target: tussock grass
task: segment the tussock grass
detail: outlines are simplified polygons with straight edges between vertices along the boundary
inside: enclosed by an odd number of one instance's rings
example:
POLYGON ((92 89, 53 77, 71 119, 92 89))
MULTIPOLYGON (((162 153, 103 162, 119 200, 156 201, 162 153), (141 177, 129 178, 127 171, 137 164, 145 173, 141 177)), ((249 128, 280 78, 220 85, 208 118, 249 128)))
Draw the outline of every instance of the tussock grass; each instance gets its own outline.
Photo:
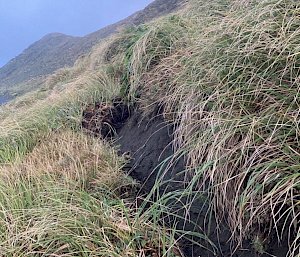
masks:
POLYGON ((166 118, 174 123, 176 127, 174 145, 180 154, 185 151, 190 170, 189 179, 195 176, 199 177, 198 186, 199 190, 208 192, 213 210, 220 221, 226 221, 233 234, 233 237, 240 245, 245 238, 257 238, 257 233, 267 240, 268 236, 275 233, 279 242, 283 241, 284 231, 288 231, 292 257, 300 251, 296 235, 299 224, 300 167, 299 130, 299 48, 299 3, 291 0, 271 1, 211 1, 207 4, 202 1, 192 1, 190 7, 178 20, 190 19, 185 28, 167 20, 160 23, 161 27, 153 25, 130 48, 130 59, 125 62, 129 66, 127 74, 131 95, 140 95, 140 100, 146 108, 157 103, 163 106, 166 118), (204 165, 210 166, 204 171, 200 168, 204 165), (194 174, 198 170, 202 170, 202 174, 194 174), (166 35, 160 31, 170 31, 166 35), (163 42, 173 42, 168 45, 163 42))
MULTIPOLYGON (((19 156, 23 155, 32 149, 42 135, 46 134, 50 131, 65 127, 70 127, 76 129, 80 124, 82 112, 85 106, 96 101, 107 101, 104 99, 109 99, 118 92, 118 86, 113 83, 102 71, 98 72, 90 72, 82 74, 77 80, 58 86, 47 92, 47 96, 40 100, 35 98, 31 103, 27 104, 26 101, 21 103, 22 99, 14 105, 18 108, 12 107, 10 114, 0 121, 0 162, 3 163, 13 160, 19 156)), ((26 99, 26 95, 23 99, 26 99)))
MULTIPOLYGON (((4 119, 0 123, 0 162, 7 163, 29 152, 51 131, 66 127, 77 128, 84 106, 95 101, 109 100, 113 95, 119 95, 132 101, 138 101, 147 112, 157 105, 162 106, 166 119, 174 124, 175 129, 173 146, 179 156, 184 153, 188 165, 185 178, 188 184, 186 191, 171 195, 171 200, 197 190, 207 196, 211 206, 209 213, 214 213, 219 222, 225 222, 232 232, 232 240, 241 245, 244 239, 251 239, 261 253, 266 252, 268 241, 275 235, 280 245, 288 237, 290 250, 288 256, 299 256, 300 181, 299 116, 300 103, 299 98, 299 49, 300 41, 299 18, 300 4, 293 0, 233 1, 227 0, 192 0, 187 8, 180 13, 122 33, 117 38, 96 47, 90 55, 78 61, 74 70, 62 71, 48 80, 48 88, 41 99, 21 103, 18 112, 13 119, 10 110, 3 114, 4 119), (21 109, 29 105, 28 111, 21 109)), ((169 211, 165 205, 168 200, 166 196, 153 202, 153 207, 146 211, 157 224, 157 218, 169 211)), ((33 188, 44 187, 44 182, 33 188)), ((42 178, 34 175, 29 178, 36 177, 39 182, 42 178)), ((16 191, 17 185, 9 184, 16 191)), ((69 199, 66 193, 62 199, 69 199)), ((135 220, 141 220, 139 214, 135 220)))
POLYGON ((112 44, 106 52, 106 61, 113 65, 108 66, 108 74, 119 77, 119 81, 122 85, 122 89, 121 94, 126 95, 134 101, 137 96, 137 92, 141 87, 140 83, 143 78, 141 77, 145 72, 150 70, 160 62, 160 60, 172 54, 177 48, 184 47, 185 42, 182 38, 186 29, 188 29, 188 20, 179 19, 181 18, 175 14, 167 18, 161 19, 149 25, 141 26, 135 29, 128 30, 112 42, 112 44))
POLYGON ((119 199, 123 188, 134 188, 134 182, 121 173, 123 159, 117 156, 112 148, 96 139, 70 131, 65 130, 51 133, 43 138, 35 148, 20 162, 0 166, 0 248, 1 256, 134 256, 147 256, 155 254, 159 256, 175 256, 174 251, 170 248, 176 244, 166 230, 162 230, 141 218, 135 219, 136 215, 134 209, 129 209, 130 201, 119 199))

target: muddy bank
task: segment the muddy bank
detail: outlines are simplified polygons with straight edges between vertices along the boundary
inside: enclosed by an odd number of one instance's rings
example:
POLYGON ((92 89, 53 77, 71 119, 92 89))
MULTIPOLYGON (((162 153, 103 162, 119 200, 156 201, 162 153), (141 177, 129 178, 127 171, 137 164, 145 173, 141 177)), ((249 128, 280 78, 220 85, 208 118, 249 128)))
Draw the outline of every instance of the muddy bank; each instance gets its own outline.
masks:
MULTIPOLYGON (((161 114, 155 113, 145 118, 140 112, 136 110, 132 114, 123 127, 119 130, 116 143, 120 146, 120 153, 130 155, 131 159, 126 171, 134 178, 141 182, 143 191, 147 193, 152 192, 155 198, 159 192, 160 197, 172 192, 176 195, 184 191, 185 187, 184 177, 185 165, 184 157, 175 158, 172 146, 172 139, 173 127, 164 120, 161 114), (156 186, 156 181, 160 181, 162 185, 159 189, 153 190, 156 186)), ((176 228, 181 231, 186 231, 186 239, 181 240, 181 249, 186 257, 193 257, 232 256, 231 253, 235 248, 235 244, 230 244, 231 232, 224 226, 218 227, 213 215, 208 218, 208 205, 202 195, 194 193, 187 196, 176 196, 168 201, 168 209, 172 215, 165 214, 164 222, 172 227, 176 224, 176 228), (209 244, 205 239, 201 240, 199 236, 191 236, 188 232, 193 232, 201 234, 213 243, 216 248, 209 244), (186 206, 190 203, 192 197, 194 198, 191 206, 187 210, 186 206)), ((237 257, 256 256, 249 242, 244 243, 245 250, 237 250, 233 256, 237 257)))
POLYGON ((168 211, 163 216, 164 223, 173 228, 175 223, 176 229, 185 232, 185 237, 180 240, 181 249, 186 257, 210 257, 214 256, 223 257, 232 256, 237 257, 268 256, 285 257, 287 252, 287 246, 278 246, 275 240, 269 243, 268 254, 260 255, 256 254, 253 245, 250 241, 245 241, 242 247, 237 248, 231 239, 231 234, 226 225, 226 220, 223 225, 218 225, 214 217, 214 213, 209 212, 209 204, 205 199, 205 194, 193 192, 188 195, 183 195, 186 186, 184 173, 185 169, 185 161, 183 156, 175 158, 172 145, 173 137, 172 138, 173 129, 172 125, 166 122, 158 109, 146 118, 137 107, 133 108, 128 107, 119 101, 115 101, 109 108, 104 107, 99 104, 96 105, 84 114, 84 119, 83 126, 88 129, 94 134, 105 138, 110 137, 114 137, 114 141, 119 147, 120 154, 128 155, 130 159, 125 171, 142 184, 141 194, 146 194, 153 193, 153 201, 159 194, 159 198, 169 195, 169 200, 165 201, 168 211), (161 186, 157 188, 157 180, 161 186), (207 238, 201 239, 200 234, 207 238), (198 236, 193 236, 193 233, 198 233, 198 236))
POLYGON ((121 154, 126 154, 130 156, 130 161, 127 168, 130 175, 142 183, 144 191, 149 192, 153 189, 155 183, 159 178, 163 178, 163 181, 170 181, 163 187, 164 191, 171 191, 170 186, 177 188, 180 185, 175 180, 182 180, 182 178, 177 174, 185 169, 185 164, 183 158, 173 160, 172 138, 171 140, 172 127, 165 122, 162 115, 156 114, 155 116, 147 118, 143 117, 141 113, 136 110, 121 129, 120 129, 116 138, 116 144, 119 145, 121 154), (173 182, 171 183, 172 178, 173 182))
POLYGON ((130 116, 131 108, 122 102, 120 98, 116 98, 112 103, 97 103, 87 106, 83 112, 82 127, 87 131, 95 136, 101 137, 105 139, 113 137, 117 135, 119 131, 125 124, 125 123, 130 116))

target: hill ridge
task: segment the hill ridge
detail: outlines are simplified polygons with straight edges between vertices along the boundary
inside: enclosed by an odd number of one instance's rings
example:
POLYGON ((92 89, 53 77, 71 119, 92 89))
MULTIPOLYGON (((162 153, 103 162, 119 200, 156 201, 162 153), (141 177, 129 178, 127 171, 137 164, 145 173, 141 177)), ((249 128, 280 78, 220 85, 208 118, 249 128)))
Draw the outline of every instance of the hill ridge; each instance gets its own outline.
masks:
POLYGON ((0 69, 0 91, 4 89, 8 90, 13 86, 20 84, 38 77, 48 75, 61 68, 72 66, 79 57, 89 52, 94 45, 113 34, 119 29, 128 26, 140 25, 153 19, 177 10, 186 0, 156 0, 145 8, 118 22, 107 26, 96 31, 88 34, 82 37, 67 35, 59 32, 49 33, 25 49, 22 53, 11 60, 0 69))

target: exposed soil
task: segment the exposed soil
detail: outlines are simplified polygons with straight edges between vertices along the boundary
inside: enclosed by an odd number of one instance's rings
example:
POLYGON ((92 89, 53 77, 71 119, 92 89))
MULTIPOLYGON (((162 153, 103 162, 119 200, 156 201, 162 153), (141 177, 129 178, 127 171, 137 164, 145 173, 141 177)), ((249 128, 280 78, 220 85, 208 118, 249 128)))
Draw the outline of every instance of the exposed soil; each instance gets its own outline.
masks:
POLYGON ((130 108, 126 105, 117 97, 111 104, 107 103, 95 103, 94 105, 90 105, 84 110, 83 114, 82 127, 92 134, 96 136, 100 136, 103 138, 108 138, 117 135, 118 131, 123 127, 130 115, 130 108))
MULTIPOLYGON (((172 146, 172 138, 173 126, 165 122, 159 110, 146 117, 136 108, 129 108, 117 98, 112 105, 105 105, 98 103, 93 106, 89 106, 83 115, 83 127, 94 134, 105 138, 114 136, 116 144, 119 145, 120 154, 124 154, 129 155, 131 159, 126 169, 128 173, 142 184, 142 192, 148 193, 155 188, 156 182, 159 179, 163 185, 156 192, 161 196, 168 193, 177 192, 184 189, 185 184, 183 172, 185 169, 185 162, 183 157, 178 158, 174 158, 174 152, 172 146)), ((231 239, 231 234, 225 225, 218 226, 213 216, 210 217, 210 224, 208 224, 208 206, 201 195, 194 195, 193 203, 187 210, 185 207, 185 202, 190 202, 190 198, 184 197, 178 198, 168 202, 169 211, 175 215, 164 217, 164 222, 172 227, 175 223, 178 230, 203 233, 216 245, 217 249, 212 248, 207 242, 191 235, 187 235, 185 239, 180 240, 181 249, 186 257, 210 257, 214 256, 223 257, 231 256, 238 257, 269 256, 285 257, 287 252, 287 247, 279 246, 275 242, 270 242, 269 247, 268 254, 260 255, 256 254, 250 242, 245 241, 242 248, 236 249, 231 239), (232 255, 231 253, 234 249, 237 251, 232 255)))
MULTIPOLYGON (((184 159, 165 161, 173 155, 171 140, 172 127, 165 123, 161 115, 156 116, 148 119, 143 117, 141 113, 135 112, 121 129, 118 134, 116 143, 119 145, 121 154, 130 154, 131 160, 128 166, 128 170, 131 176, 135 178, 143 184, 143 189, 149 193, 154 186, 160 174, 164 179, 169 181, 175 178, 177 173, 185 169, 184 159), (163 170, 168 166, 168 172, 164 174, 163 170)), ((167 185, 163 190, 168 190, 166 187, 171 185, 167 185)), ((172 182, 173 187, 177 182, 172 182)))

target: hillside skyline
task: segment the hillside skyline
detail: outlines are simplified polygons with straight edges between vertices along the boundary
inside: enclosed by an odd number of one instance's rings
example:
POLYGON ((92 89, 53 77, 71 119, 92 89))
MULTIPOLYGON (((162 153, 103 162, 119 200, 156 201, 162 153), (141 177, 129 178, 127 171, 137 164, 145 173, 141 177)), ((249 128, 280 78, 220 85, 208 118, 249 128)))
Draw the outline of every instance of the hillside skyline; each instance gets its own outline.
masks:
MULTIPOLYGON (((58 32, 47 33, 0 69, 0 256, 15 257, 19 256, 138 257, 300 257, 300 110, 299 56, 300 34, 299 24, 300 0, 155 0, 144 8, 117 22, 80 37, 58 32)), ((82 0, 61 0, 73 3, 82 0)), ((123 8, 119 4, 112 12, 123 8)), ((51 0, 25 0, 46 2, 51 0)))
POLYGON ((30 45, 44 36, 50 33, 62 33, 68 35, 81 37, 120 20, 127 17, 133 13, 146 7, 153 0, 121 0, 101 1, 91 0, 88 4, 83 0, 73 0, 71 6, 70 1, 30 0, 25 2, 18 0, 11 2, 0 0, 0 23, 5 25, 0 27, 0 37, 2 48, 0 55, 0 67, 2 67, 12 59, 20 54, 30 45))

